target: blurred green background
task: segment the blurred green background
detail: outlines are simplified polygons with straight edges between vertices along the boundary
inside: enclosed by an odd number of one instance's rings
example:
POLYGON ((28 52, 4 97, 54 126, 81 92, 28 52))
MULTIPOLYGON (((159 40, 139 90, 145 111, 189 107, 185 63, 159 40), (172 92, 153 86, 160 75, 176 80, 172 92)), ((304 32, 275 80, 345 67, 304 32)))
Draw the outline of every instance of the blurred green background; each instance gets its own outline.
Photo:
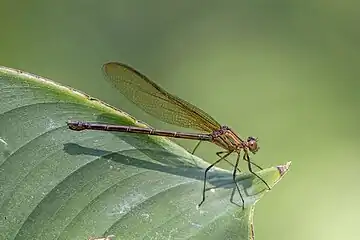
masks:
MULTIPOLYGON (((254 135, 259 137, 261 149, 252 159, 265 167, 292 161, 291 170, 284 180, 258 203, 255 213, 256 240, 275 239, 279 240, 328 239, 359 239, 358 232, 360 209, 360 189, 357 184, 358 180, 360 132, 359 124, 360 82, 358 78, 360 71, 360 56, 359 3, 355 1, 199 1, 96 1, 92 0, 64 1, 34 1, 1 1, 0 16, 0 65, 16 68, 50 78, 88 93, 130 113, 134 116, 155 126, 170 129, 177 129, 159 122, 135 107, 118 94, 102 77, 101 65, 108 61, 118 61, 130 64, 168 90, 200 107, 212 115, 220 122, 230 126, 242 136, 254 135)), ((210 144, 203 144, 197 154, 210 162, 215 160, 216 147, 210 144)), ((183 147, 191 149, 196 142, 182 142, 183 147)))

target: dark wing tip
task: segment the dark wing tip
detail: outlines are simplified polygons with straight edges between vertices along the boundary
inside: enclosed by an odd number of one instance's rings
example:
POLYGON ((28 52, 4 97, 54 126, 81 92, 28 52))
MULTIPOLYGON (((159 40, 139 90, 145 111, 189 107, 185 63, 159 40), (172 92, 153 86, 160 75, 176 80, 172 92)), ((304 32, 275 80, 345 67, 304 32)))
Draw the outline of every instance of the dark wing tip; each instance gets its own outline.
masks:
POLYGON ((107 75, 116 75, 120 72, 125 70, 136 73, 137 74, 141 76, 143 75, 140 73, 132 67, 126 64, 118 62, 108 62, 104 64, 103 65, 102 69, 106 76, 107 75))
POLYGON ((102 69, 105 74, 111 74, 109 73, 117 68, 122 66, 123 65, 117 62, 108 62, 104 64, 103 65, 102 69))

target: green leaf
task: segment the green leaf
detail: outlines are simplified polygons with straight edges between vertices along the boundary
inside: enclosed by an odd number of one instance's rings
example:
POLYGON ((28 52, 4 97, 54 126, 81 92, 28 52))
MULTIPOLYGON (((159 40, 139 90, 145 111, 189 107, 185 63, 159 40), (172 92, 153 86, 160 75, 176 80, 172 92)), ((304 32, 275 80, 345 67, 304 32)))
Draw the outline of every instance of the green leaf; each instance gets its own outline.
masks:
MULTIPOLYGON (((138 122, 129 115, 78 91, 57 84, 47 79, 9 68, 0 67, 0 239, 84 239, 112 235, 120 239, 253 239, 253 227, 252 218, 255 202, 263 196, 267 188, 259 179, 248 173, 243 173, 236 178, 241 188, 246 204, 245 210, 229 201, 234 189, 231 172, 220 169, 216 169, 209 174, 205 203, 198 209, 197 205, 201 199, 204 169, 209 164, 192 155, 168 139, 159 137, 133 134, 92 131, 75 132, 68 129, 65 122, 69 119, 113 123, 127 125, 148 126, 138 122)), ((257 173, 273 187, 287 171, 290 163, 263 170, 257 173)), ((234 201, 241 204, 239 196, 235 190, 234 201)))

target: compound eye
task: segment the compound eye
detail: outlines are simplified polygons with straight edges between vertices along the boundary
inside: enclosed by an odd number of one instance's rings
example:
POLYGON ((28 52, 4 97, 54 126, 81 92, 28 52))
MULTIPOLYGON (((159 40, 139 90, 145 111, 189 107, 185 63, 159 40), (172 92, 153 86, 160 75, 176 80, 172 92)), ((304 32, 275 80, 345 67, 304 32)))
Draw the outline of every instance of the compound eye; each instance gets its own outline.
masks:
POLYGON ((249 144, 250 149, 253 151, 257 149, 258 147, 257 148, 257 143, 255 141, 251 141, 249 144))
POLYGON ((253 152, 257 152, 259 148, 257 143, 257 139, 253 137, 249 137, 248 140, 248 146, 250 151, 253 152))

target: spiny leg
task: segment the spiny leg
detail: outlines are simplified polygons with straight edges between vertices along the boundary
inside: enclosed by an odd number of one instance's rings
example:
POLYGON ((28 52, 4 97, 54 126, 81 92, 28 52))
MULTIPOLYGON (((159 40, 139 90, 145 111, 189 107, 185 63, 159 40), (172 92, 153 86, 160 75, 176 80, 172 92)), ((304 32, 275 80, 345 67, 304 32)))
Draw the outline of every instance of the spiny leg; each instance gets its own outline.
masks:
POLYGON ((240 196, 242 203, 242 207, 244 210, 245 206, 245 203, 242 195, 240 191, 240 189, 236 181, 236 175, 237 167, 239 163, 240 157, 240 153, 238 153, 238 154, 234 168, 232 178, 233 176, 233 180, 237 190, 240 196))
POLYGON ((250 161, 250 165, 251 164, 257 167, 258 169, 262 170, 264 169, 255 163, 250 161))
POLYGON ((222 157, 206 168, 204 175, 204 180, 202 196, 202 200, 198 205, 199 208, 205 200, 206 184, 207 172, 213 167, 217 164, 224 159, 234 151, 230 151, 222 157))
POLYGON ((193 155, 199 146, 201 142, 201 139, 196 145, 192 152, 191 151, 191 155, 192 153, 193 155))
MULTIPOLYGON (((200 140, 196 145, 194 149, 192 150, 191 155, 194 155, 195 152, 199 146, 202 141, 200 140)), ((193 161, 194 162, 196 166, 198 166, 193 156, 191 156, 193 161)))
POLYGON ((239 203, 234 202, 234 199, 233 201, 236 189, 236 187, 233 187, 232 192, 230 198, 230 202, 235 205, 239 207, 242 207, 244 210, 244 204, 242 205, 237 204, 239 203))
MULTIPOLYGON (((221 157, 221 154, 229 152, 227 151, 219 151, 221 152, 217 152, 216 155, 220 157, 221 157)), ((255 166, 261 170, 262 170, 264 169, 255 163, 250 161, 251 164, 255 166)), ((234 167, 234 164, 227 160, 227 159, 223 159, 230 164, 230 165, 234 167)), ((242 171, 238 168, 236 169, 240 172, 242 171)))
MULTIPOLYGON (((238 190, 238 187, 237 186, 233 188, 230 199, 230 202, 240 207, 241 206, 237 203, 233 201, 234 196, 235 192, 235 190, 238 190)), ((241 172, 241 170, 232 163, 225 158, 224 160, 230 164, 230 165, 234 167, 234 170, 237 169, 237 171, 241 172)), ((222 157, 221 155, 228 152, 229 151, 221 151, 216 153, 218 155, 216 156, 222 157)), ((242 203, 241 207, 244 208, 244 201, 241 194, 239 192, 240 197, 241 197, 243 205, 242 203)), ((238 154, 238 160, 240 156, 238 154)))
POLYGON ((251 163, 249 156, 246 151, 243 158, 243 159, 248 162, 248 167, 249 171, 257 177, 266 185, 269 190, 271 190, 270 186, 267 183, 267 182, 258 175, 252 170, 251 163))
MULTIPOLYGON (((225 153, 228 153, 228 151, 219 151, 221 152, 216 152, 216 155, 219 157, 223 157, 221 155, 225 153)), ((223 159, 232 166, 234 167, 234 164, 229 161, 225 158, 223 159)), ((242 171, 238 168, 236 169, 240 172, 242 171)))

